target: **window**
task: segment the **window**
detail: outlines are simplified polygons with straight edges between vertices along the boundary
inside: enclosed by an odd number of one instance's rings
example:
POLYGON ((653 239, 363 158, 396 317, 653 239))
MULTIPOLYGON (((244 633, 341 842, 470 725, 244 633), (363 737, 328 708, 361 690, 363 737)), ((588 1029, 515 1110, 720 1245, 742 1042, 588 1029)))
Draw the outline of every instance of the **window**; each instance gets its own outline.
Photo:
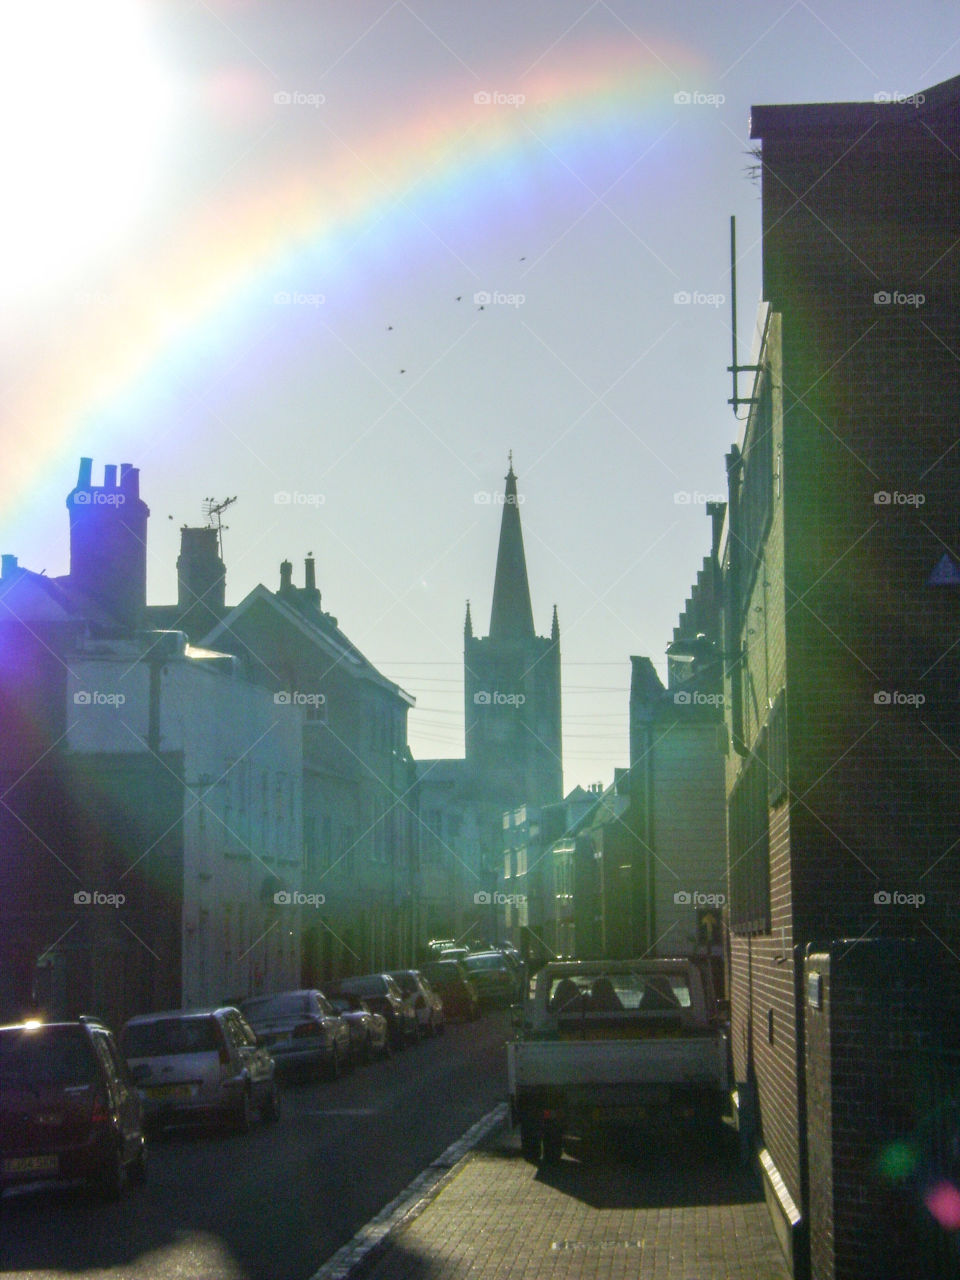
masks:
POLYGON ((754 753, 745 764, 731 795, 729 808, 730 908, 731 927, 735 933, 746 934, 770 932, 769 839, 767 768, 761 757, 754 753))

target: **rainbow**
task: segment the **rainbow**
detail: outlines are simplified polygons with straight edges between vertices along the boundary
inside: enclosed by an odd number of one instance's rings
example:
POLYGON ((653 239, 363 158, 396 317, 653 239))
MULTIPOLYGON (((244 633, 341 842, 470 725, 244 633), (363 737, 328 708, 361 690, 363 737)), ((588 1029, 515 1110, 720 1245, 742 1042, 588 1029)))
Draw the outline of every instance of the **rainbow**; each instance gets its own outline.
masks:
MULTIPOLYGON (((273 338, 261 339, 277 325, 276 295, 314 292, 362 309, 366 290, 387 271, 401 276, 416 269, 414 252, 433 254, 447 235, 474 251, 508 227, 521 233, 538 222, 559 190, 592 188, 599 193, 639 156, 652 172, 651 189, 656 189, 677 145, 665 135, 675 117, 673 94, 704 78, 704 65, 691 52, 660 45, 655 54, 626 39, 585 48, 512 77, 501 67, 485 86, 462 79, 431 92, 430 103, 377 134, 337 150, 344 158, 321 169, 309 154, 298 154, 263 177, 258 186, 221 191, 215 203, 190 210, 111 292, 110 305, 88 310, 54 360, 49 353, 22 371, 5 409, 18 433, 38 442, 35 474, 49 469, 51 457, 109 453, 102 436, 122 423, 125 432, 162 421, 172 390, 203 386, 232 370, 232 392, 296 357, 306 340, 283 324, 273 338), (507 94, 523 94, 524 103, 510 104, 507 94), (496 99, 474 101, 475 92, 496 99)), ((8 474, 0 482, 0 504, 10 514, 31 490, 31 476, 8 474)))

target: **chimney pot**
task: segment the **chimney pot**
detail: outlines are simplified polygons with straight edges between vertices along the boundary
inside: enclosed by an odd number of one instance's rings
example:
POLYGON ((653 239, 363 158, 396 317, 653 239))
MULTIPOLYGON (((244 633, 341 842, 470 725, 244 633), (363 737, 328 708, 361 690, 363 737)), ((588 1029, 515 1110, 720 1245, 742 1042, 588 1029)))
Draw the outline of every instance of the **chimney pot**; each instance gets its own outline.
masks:
POLYGON ((280 566, 280 588, 281 592, 287 592, 291 590, 292 586, 292 563, 287 560, 283 560, 280 566))
POLYGON ((18 569, 18 558, 15 554, 2 554, 2 568, 0 568, 0 575, 4 579, 10 578, 14 576, 18 569))

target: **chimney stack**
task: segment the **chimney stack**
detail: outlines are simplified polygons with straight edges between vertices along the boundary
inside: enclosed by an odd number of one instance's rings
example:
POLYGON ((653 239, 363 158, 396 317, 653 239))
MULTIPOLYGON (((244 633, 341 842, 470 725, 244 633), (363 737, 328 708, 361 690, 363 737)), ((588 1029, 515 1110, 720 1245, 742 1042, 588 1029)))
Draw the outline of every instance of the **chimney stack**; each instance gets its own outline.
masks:
MULTIPOLYGON (((177 561, 178 581, 178 609, 182 612, 177 625, 186 632, 192 641, 204 635, 220 620, 225 610, 225 568, 219 554, 218 531, 212 527, 182 527, 181 532, 181 550, 177 561)), ((124 471, 121 467, 121 484, 124 477, 124 471)))
POLYGON ((81 457, 76 487, 66 497, 70 529, 70 581, 72 586, 94 601, 124 627, 133 629, 140 625, 146 602, 146 543, 149 509, 139 496, 139 471, 130 464, 123 464, 118 487, 116 465, 106 465, 103 486, 92 485, 92 459, 81 457))
POLYGON ((288 595, 293 591, 292 580, 292 563, 287 560, 283 560, 280 566, 280 595, 288 595))
POLYGON ((305 559, 305 585, 303 595, 305 602, 314 605, 319 608, 320 602, 320 593, 316 586, 316 579, 315 560, 311 552, 305 559))

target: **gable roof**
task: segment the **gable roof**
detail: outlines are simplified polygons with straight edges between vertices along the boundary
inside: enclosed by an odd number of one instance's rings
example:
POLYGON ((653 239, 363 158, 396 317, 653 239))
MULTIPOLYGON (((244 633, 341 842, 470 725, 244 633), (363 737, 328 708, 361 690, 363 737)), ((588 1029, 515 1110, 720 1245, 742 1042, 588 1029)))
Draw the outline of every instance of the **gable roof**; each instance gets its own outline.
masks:
POLYGON ((312 607, 303 609, 259 583, 210 630, 200 643, 203 647, 215 649, 224 636, 232 633, 235 626, 256 607, 260 606, 272 611, 283 624, 292 628, 308 643, 352 677, 366 680, 384 689, 411 707, 415 706, 415 698, 382 674, 342 632, 332 616, 312 607))

